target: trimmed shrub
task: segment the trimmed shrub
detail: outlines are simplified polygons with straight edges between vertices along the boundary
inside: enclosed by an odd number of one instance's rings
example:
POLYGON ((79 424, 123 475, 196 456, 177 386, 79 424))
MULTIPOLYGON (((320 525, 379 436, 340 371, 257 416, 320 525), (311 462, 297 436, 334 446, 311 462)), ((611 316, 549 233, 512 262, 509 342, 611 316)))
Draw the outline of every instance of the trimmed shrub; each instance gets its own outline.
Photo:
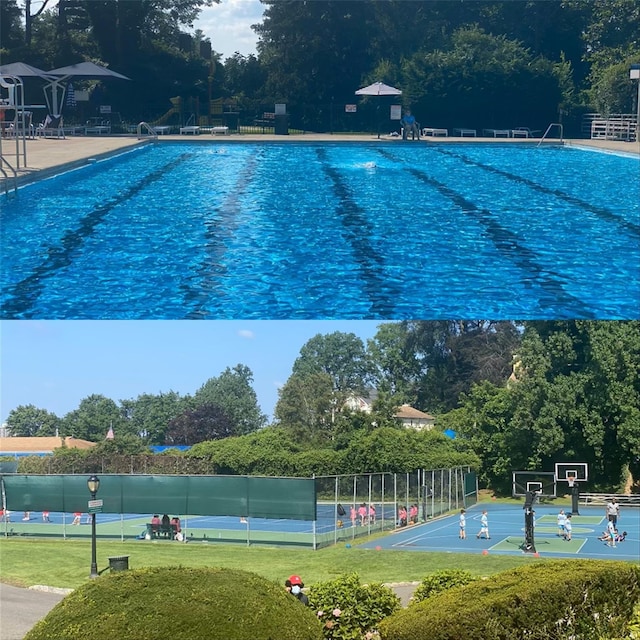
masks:
POLYGON ((424 578, 414 592, 411 604, 418 603, 432 596, 454 587, 468 584, 478 579, 470 571, 454 569, 452 570, 444 570, 436 572, 424 578))
POLYGON ((361 640, 367 633, 376 629, 380 621, 401 607, 400 600, 390 588, 378 583, 362 585, 356 573, 349 575, 345 575, 331 581, 315 584, 309 589, 308 594, 310 607, 316 614, 322 625, 324 637, 329 640, 361 640))
POLYGON ((455 587, 402 610, 384 620, 380 625, 380 633, 383 640, 478 640, 519 640, 524 638, 535 640, 558 640, 568 638, 583 640, 606 636, 624 636, 627 626, 633 615, 634 606, 640 598, 640 566, 622 562, 579 560, 562 560, 542 563, 497 574, 486 580, 478 580, 464 586, 455 587))
POLYGON ((157 640, 162 637, 180 640, 322 640, 322 630, 314 612, 289 595, 281 586, 250 572, 217 568, 164 567, 114 573, 86 583, 63 600, 26 635, 25 640, 100 640, 114 639, 133 640, 157 640))

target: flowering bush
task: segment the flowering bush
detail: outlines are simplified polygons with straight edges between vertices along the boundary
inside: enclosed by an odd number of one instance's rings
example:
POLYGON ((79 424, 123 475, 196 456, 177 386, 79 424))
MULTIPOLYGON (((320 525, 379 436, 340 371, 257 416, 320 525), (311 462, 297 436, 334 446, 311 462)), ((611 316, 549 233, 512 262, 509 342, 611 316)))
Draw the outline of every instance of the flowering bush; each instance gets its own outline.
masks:
POLYGON ((390 588, 378 583, 362 585, 357 574, 343 575, 332 581, 314 584, 308 592, 310 606, 316 610, 316 614, 323 626, 324 637, 328 640, 378 640, 376 628, 379 622, 400 608, 400 600, 390 588))

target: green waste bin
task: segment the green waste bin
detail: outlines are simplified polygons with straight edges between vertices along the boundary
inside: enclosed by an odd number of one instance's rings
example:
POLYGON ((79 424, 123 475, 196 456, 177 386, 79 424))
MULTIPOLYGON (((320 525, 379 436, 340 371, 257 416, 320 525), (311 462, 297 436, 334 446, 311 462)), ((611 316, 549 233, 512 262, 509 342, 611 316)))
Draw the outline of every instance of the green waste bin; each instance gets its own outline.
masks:
POLYGON ((288 122, 288 115, 284 114, 276 114, 275 117, 274 127, 274 131, 275 135, 289 135, 288 122))
POLYGON ((116 556, 114 557, 109 557, 109 567, 111 571, 125 571, 129 569, 129 556, 116 556))

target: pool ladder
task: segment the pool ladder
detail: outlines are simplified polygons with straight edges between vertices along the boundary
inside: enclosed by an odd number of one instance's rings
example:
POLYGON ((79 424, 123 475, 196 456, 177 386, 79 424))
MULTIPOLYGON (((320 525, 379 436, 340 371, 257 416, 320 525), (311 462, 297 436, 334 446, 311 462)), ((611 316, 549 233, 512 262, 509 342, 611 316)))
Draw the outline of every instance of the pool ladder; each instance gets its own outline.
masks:
POLYGON ((137 135, 138 139, 146 137, 149 135, 157 140, 158 134, 147 122, 143 121, 138 124, 137 129, 137 135), (145 132, 143 135, 143 130, 145 132))
POLYGON ((0 172, 4 178, 3 182, 4 186, 5 195, 8 196, 11 190, 15 193, 16 194, 18 189, 17 182, 17 171, 0 152, 0 172), (5 168, 6 165, 13 175, 13 179, 12 181, 13 187, 14 188, 10 189, 10 180, 9 176, 5 168))
POLYGON ((552 129, 554 127, 559 127, 560 135, 560 140, 562 143, 563 137, 563 125, 559 123, 551 123, 547 128, 544 134, 540 140, 537 146, 540 146, 552 129))

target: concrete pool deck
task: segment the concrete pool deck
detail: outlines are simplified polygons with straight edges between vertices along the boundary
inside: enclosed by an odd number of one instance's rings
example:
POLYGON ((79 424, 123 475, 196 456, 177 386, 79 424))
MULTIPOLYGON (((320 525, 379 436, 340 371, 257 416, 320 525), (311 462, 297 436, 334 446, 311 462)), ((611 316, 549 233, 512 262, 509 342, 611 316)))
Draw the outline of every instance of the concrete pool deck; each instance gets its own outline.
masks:
MULTIPOLYGON (((66 170, 84 165, 93 159, 104 158, 149 143, 150 139, 138 140, 136 136, 99 136, 93 137, 77 136, 64 139, 38 138, 26 140, 26 166, 20 166, 17 172, 17 184, 21 185, 66 170)), ((175 141, 223 144, 251 142, 276 142, 280 143, 311 142, 374 142, 382 144, 415 144, 410 141, 404 141, 399 137, 384 136, 380 139, 372 135, 323 134, 281 135, 259 134, 254 135, 248 134, 221 136, 206 134, 198 135, 164 135, 157 138, 158 143, 175 141)), ((561 144, 640 156, 640 143, 636 142, 578 139, 564 139, 561 144)), ((468 144, 473 143, 508 144, 539 144, 540 138, 517 138, 423 137, 417 144, 468 144)), ((0 139, 2 156, 14 167, 16 166, 16 139, 0 139)), ((11 189, 14 185, 13 177, 0 176, 0 190, 11 189)), ((542 144, 560 144, 559 139, 548 139, 542 144)), ((22 140, 18 141, 22 153, 22 140)), ((24 164, 20 156, 20 165, 24 164)))

